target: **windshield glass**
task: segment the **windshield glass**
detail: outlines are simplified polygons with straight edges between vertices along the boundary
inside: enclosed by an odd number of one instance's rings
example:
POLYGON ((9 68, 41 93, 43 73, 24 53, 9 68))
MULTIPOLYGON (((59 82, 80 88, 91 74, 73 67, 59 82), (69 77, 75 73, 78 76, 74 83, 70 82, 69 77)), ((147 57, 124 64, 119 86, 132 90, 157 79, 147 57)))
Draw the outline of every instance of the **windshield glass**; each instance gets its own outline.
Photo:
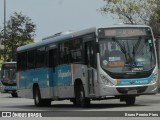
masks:
POLYGON ((115 73, 136 72, 148 71, 150 70, 154 67, 156 63, 155 56, 153 41, 153 38, 150 36, 146 36, 142 35, 144 36, 125 37, 107 37, 99 39, 100 57, 101 67, 105 70, 115 73))
POLYGON ((11 69, 7 68, 9 69, 4 69, 1 74, 3 80, 7 81, 11 81, 15 80, 16 76, 16 69, 11 69))

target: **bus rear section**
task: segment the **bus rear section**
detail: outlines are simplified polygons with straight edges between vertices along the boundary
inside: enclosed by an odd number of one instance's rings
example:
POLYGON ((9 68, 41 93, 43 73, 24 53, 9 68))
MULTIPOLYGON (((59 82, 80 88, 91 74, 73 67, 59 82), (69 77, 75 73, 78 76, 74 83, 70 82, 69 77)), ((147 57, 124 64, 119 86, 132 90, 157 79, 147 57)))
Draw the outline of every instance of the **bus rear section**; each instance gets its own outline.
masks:
POLYGON ((3 86, 3 92, 5 93, 9 93, 13 96, 11 97, 17 97, 17 93, 16 90, 17 92, 16 79, 16 62, 6 62, 2 64, 1 73, 1 82, 3 86))

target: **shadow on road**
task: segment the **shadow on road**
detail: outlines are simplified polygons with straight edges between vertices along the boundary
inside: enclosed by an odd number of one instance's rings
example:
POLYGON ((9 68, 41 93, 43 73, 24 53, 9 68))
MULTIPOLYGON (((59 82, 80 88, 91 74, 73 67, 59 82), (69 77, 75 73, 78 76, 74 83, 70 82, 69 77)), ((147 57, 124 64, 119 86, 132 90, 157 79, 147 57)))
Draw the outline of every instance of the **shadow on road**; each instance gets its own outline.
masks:
MULTIPOLYGON (((126 103, 122 104, 108 104, 110 103, 104 104, 97 104, 99 103, 95 104, 95 103, 90 105, 88 108, 83 108, 77 107, 72 104, 56 104, 52 103, 52 105, 48 107, 37 107, 33 105, 25 105, 9 106, 4 106, 2 107, 9 108, 15 108, 23 110, 24 108, 25 112, 27 110, 31 111, 29 110, 36 111, 66 111, 64 110, 71 111, 75 111, 88 110, 88 111, 92 110, 96 111, 94 110, 103 110, 113 108, 121 108, 125 109, 127 107, 132 107, 125 104, 126 103)), ((148 106, 150 105, 139 104, 135 104, 134 107, 142 106, 146 107, 144 106, 148 106)))

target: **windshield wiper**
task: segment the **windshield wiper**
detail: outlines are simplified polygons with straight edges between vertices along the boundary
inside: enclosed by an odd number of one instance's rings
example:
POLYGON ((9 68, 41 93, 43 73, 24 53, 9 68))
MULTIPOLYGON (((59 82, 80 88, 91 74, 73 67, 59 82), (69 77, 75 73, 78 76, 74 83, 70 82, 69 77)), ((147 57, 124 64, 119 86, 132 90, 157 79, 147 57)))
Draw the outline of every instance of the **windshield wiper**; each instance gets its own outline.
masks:
MULTIPOLYGON (((120 47, 121 50, 124 54, 125 55, 126 63, 129 63, 126 50, 125 45, 123 45, 114 37, 112 37, 112 41, 116 42, 120 47)), ((130 58, 129 57, 129 59, 130 59, 130 58)))
POLYGON ((126 51, 124 46, 114 37, 112 37, 112 40, 116 42, 120 47, 122 52, 126 55, 126 51))
POLYGON ((139 37, 139 38, 135 45, 131 44, 133 45, 133 49, 132 52, 133 58, 130 60, 132 60, 132 64, 135 65, 135 55, 137 52, 141 42, 142 38, 143 37, 139 37))
POLYGON ((135 45, 133 45, 133 49, 132 53, 135 57, 135 55, 139 47, 140 43, 142 39, 142 37, 139 37, 139 38, 135 45))

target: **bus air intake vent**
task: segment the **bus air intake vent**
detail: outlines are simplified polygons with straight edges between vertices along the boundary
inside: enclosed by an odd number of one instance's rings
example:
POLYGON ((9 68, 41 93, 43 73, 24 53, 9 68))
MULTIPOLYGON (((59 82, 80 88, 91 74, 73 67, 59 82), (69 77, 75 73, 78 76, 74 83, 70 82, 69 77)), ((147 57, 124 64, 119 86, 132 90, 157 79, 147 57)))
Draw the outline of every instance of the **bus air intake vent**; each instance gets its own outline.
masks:
POLYGON ((142 86, 144 87, 126 87, 120 88, 116 88, 119 93, 123 94, 127 94, 129 90, 130 91, 133 90, 137 90, 137 93, 143 93, 147 88, 147 86, 142 86))

